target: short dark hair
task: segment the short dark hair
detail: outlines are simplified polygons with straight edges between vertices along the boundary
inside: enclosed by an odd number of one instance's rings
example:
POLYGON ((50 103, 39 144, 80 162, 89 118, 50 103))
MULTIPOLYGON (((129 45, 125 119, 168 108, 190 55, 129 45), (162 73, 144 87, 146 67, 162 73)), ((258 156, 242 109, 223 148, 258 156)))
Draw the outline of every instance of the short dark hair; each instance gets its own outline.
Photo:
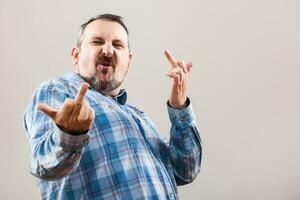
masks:
MULTIPOLYGON (((101 20, 106 20, 119 23, 125 30, 127 32, 128 38, 129 36, 129 32, 124 22, 122 17, 117 15, 106 13, 108 14, 102 14, 92 17, 87 21, 80 26, 79 35, 78 34, 77 45, 75 45, 79 48, 80 48, 82 41, 84 32, 87 26, 87 25, 96 20, 103 19, 101 20)), ((129 38, 128 40, 128 48, 129 46, 129 38)))

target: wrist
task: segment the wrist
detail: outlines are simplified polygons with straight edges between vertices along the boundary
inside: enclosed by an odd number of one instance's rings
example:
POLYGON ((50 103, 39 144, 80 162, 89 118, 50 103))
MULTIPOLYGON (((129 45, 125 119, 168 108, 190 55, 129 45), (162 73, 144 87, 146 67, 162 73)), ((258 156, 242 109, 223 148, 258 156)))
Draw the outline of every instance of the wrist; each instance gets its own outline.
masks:
POLYGON ((176 109, 181 110, 187 107, 187 98, 184 102, 184 103, 176 105, 177 104, 173 104, 169 101, 171 100, 168 100, 167 105, 171 107, 176 109))

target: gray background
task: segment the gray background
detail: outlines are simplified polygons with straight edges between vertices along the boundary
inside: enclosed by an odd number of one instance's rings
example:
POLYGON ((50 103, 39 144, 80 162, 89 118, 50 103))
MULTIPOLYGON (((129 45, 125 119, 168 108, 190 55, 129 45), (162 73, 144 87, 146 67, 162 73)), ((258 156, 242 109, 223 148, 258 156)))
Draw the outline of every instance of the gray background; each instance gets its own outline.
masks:
POLYGON ((29 98, 42 81, 55 75, 60 75, 73 70, 70 57, 70 50, 75 43, 79 25, 93 15, 109 12, 123 16, 129 27, 134 61, 131 69, 124 84, 129 93, 129 102, 146 111, 156 123, 158 128, 167 136, 170 127, 165 105, 170 89, 170 80, 165 74, 170 67, 163 55, 163 48, 169 48, 177 58, 196 62, 190 78, 189 95, 192 101, 203 140, 204 153, 201 173, 192 184, 179 188, 180 199, 235 200, 246 199, 273 200, 293 200, 300 199, 299 187, 300 183, 300 144, 299 106, 300 40, 300 4, 298 0, 260 0, 160 1, 143 1, 139 0, 117 1, 76 1, 0 0, 0 38, 1 90, 0 119, 1 127, 0 154, 1 162, 0 199, 39 199, 39 191, 36 186, 35 179, 28 173, 29 153, 29 146, 22 127, 22 115, 29 98))

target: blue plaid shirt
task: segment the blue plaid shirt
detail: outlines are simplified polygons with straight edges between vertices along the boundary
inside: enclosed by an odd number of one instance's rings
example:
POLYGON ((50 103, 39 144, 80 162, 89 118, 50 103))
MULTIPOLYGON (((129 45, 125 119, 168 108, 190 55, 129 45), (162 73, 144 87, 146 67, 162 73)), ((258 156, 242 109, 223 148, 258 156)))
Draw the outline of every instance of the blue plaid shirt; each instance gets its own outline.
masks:
POLYGON ((26 110, 24 117, 24 125, 30 145, 31 158, 30 167, 30 172, 38 178, 38 184, 41 190, 42 199, 123 199, 127 200, 134 199, 178 199, 177 185, 183 185, 192 182, 199 172, 201 160, 201 141, 190 102, 187 102, 188 106, 182 110, 174 109, 168 106, 169 117, 172 124, 170 137, 169 141, 162 139, 154 124, 146 114, 133 106, 126 104, 127 95, 125 90, 121 90, 120 94, 113 98, 103 95, 92 88, 88 89, 85 99, 95 111, 95 119, 92 127, 87 134, 75 136, 64 132, 46 115, 35 107, 37 103, 45 103, 55 108, 61 108, 66 98, 75 98, 79 87, 85 81, 79 76, 73 72, 62 77, 57 77, 43 83, 35 92, 26 110))

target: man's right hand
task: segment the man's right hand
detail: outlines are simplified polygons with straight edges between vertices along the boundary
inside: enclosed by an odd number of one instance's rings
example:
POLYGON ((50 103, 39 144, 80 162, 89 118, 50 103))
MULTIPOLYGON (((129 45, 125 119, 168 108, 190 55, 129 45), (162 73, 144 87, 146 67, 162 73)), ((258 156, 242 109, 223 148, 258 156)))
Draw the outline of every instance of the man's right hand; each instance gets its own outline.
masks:
POLYGON ((88 104, 84 99, 84 97, 89 87, 89 83, 83 83, 80 88, 75 99, 66 99, 61 110, 58 110, 47 105, 42 103, 37 103, 37 108, 41 110, 51 118, 52 118, 54 122, 58 125, 66 132, 72 134, 81 133, 85 132, 91 128, 95 115, 94 110, 88 104))

